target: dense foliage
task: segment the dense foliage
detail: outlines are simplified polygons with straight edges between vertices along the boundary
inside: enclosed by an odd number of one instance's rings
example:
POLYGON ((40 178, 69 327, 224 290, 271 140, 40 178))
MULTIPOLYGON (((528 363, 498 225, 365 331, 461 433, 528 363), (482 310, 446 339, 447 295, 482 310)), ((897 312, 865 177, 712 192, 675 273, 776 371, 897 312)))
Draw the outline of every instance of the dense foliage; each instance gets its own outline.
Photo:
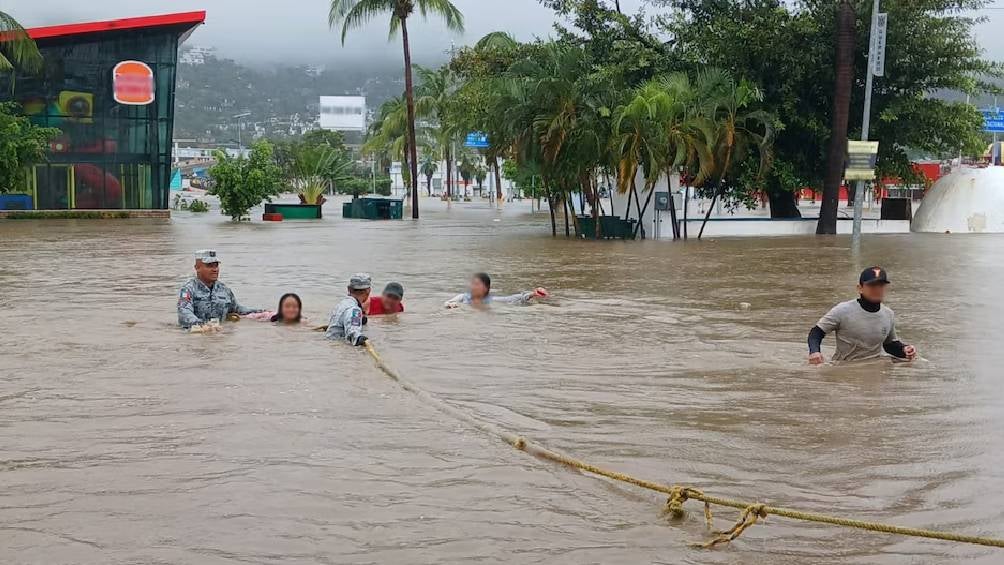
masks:
POLYGON ((279 194, 283 185, 282 169, 276 164, 272 145, 266 141, 258 141, 252 147, 249 157, 231 157, 221 151, 216 151, 215 158, 218 163, 209 169, 209 175, 213 181, 210 193, 219 197, 222 212, 237 222, 247 216, 252 208, 259 205, 264 201, 271 202, 271 198, 279 194))
POLYGON ((31 123, 28 118, 20 114, 20 108, 14 103, 0 103, 0 193, 10 192, 24 186, 26 168, 45 161, 50 140, 59 135, 59 130, 52 128, 42 128, 31 123))

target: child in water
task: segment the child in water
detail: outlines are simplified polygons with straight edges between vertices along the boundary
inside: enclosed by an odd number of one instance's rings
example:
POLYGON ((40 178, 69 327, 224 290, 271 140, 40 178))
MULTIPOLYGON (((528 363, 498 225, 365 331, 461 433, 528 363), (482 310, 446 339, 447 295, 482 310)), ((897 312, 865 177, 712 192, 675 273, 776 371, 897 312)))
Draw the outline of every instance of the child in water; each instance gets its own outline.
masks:
POLYGON ((249 319, 284 324, 297 324, 304 320, 302 317, 302 303, 300 297, 294 293, 288 293, 281 296, 277 311, 267 311, 251 314, 244 317, 249 319))
POLYGON ((287 293, 280 298, 279 305, 277 312, 270 316, 269 320, 274 323, 287 324, 299 324, 302 320, 302 302, 299 296, 294 293, 287 293))
POLYGON ((539 287, 534 290, 506 296, 497 296, 490 294, 491 288, 491 277, 486 273, 477 273, 472 276, 469 288, 469 292, 460 294, 446 302, 446 307, 450 309, 458 308, 461 304, 480 305, 488 305, 495 302, 515 304, 527 304, 537 299, 549 298, 549 293, 546 289, 539 287))

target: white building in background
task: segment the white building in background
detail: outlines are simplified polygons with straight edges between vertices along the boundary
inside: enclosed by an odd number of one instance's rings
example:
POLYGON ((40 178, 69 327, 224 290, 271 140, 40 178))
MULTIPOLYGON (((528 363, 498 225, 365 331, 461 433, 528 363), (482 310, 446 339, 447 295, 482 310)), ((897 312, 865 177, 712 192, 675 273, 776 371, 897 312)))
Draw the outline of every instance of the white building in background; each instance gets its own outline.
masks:
POLYGON ((178 61, 181 64, 196 65, 201 65, 205 64, 206 58, 214 56, 215 48, 207 47, 194 46, 183 50, 180 54, 178 61))
POLYGON ((366 98, 362 96, 320 96, 320 127, 327 130, 357 132, 362 132, 366 130, 367 122, 367 115, 366 98))

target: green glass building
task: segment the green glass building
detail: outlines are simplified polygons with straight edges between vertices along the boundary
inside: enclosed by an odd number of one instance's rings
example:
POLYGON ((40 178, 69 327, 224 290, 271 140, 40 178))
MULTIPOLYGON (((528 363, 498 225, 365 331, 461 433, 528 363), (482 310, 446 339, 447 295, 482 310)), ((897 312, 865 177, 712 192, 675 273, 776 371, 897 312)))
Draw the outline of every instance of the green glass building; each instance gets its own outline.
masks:
POLYGON ((27 171, 22 192, 31 196, 34 209, 47 210, 84 209, 117 209, 146 210, 168 208, 176 73, 179 46, 205 18, 205 11, 28 29, 45 59, 42 73, 17 76, 12 89, 9 83, 0 85, 0 99, 17 101, 31 120, 39 125, 58 128, 62 133, 50 145, 48 161, 27 171))

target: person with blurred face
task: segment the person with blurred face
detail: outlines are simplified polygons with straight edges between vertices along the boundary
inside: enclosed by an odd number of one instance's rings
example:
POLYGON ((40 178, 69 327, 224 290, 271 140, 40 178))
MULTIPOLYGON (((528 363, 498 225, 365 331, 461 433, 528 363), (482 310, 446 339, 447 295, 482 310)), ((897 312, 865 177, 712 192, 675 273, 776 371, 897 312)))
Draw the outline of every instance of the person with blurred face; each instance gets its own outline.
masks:
POLYGON ((399 283, 395 282, 391 282, 386 285, 381 296, 375 297, 371 297, 368 306, 367 315, 372 316, 400 313, 404 312, 403 296, 404 292, 403 286, 399 283))
POLYGON ((177 307, 179 325, 194 332, 203 332, 218 328, 220 322, 224 321, 231 315, 239 316, 262 312, 264 310, 245 307, 239 304, 233 292, 219 280, 219 272, 220 260, 215 250, 200 250, 195 253, 195 276, 180 289, 177 307))
POLYGON ((491 277, 486 273, 475 273, 471 279, 468 292, 460 294, 446 302, 446 308, 457 308, 462 304, 475 305, 489 305, 496 302, 514 304, 528 304, 535 300, 548 298, 550 294, 546 289, 539 287, 533 290, 505 296, 499 296, 491 294, 491 277))
POLYGON ((301 322, 302 318, 302 303, 300 297, 294 293, 287 293, 280 298, 278 310, 270 319, 271 322, 285 324, 297 324, 301 322))
POLYGON ((369 300, 372 286, 370 275, 363 273, 357 273, 351 277, 347 289, 349 294, 336 307, 331 316, 326 332, 326 338, 333 340, 343 340, 354 346, 364 346, 369 339, 364 334, 364 327, 366 323, 366 317, 363 310, 363 304, 369 300))
POLYGON ((883 351, 894 358, 911 361, 916 358, 917 352, 915 346, 903 344, 896 335, 894 311, 883 304, 889 282, 886 271, 878 266, 866 269, 860 274, 858 288, 860 298, 838 304, 819 320, 809 333, 808 341, 809 351, 809 363, 815 365, 822 364, 825 360, 821 351, 821 344, 827 333, 835 332, 837 348, 832 361, 857 361, 875 359, 883 356, 883 351))

